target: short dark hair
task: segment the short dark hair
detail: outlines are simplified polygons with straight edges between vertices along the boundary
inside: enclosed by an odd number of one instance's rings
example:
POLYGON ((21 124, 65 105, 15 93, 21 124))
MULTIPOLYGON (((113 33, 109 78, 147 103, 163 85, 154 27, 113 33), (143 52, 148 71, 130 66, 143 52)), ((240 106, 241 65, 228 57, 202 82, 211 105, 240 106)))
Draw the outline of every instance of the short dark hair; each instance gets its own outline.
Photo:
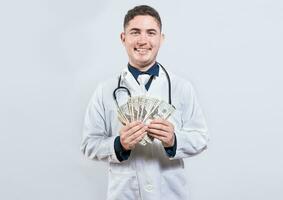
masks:
POLYGON ((148 15, 154 17, 157 22, 160 28, 160 32, 162 28, 162 24, 160 16, 158 12, 153 8, 147 5, 138 5, 140 6, 135 6, 134 8, 129 10, 125 16, 124 19, 124 25, 123 23, 124 29, 125 29, 129 22, 130 21, 135 17, 139 15, 148 15))

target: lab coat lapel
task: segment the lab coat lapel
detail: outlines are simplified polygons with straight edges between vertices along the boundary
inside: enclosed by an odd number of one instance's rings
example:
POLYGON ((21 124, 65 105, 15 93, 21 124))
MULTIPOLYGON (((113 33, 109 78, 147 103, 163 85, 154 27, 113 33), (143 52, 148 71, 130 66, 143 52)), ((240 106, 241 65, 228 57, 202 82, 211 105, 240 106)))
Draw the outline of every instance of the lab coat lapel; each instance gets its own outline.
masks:
POLYGON ((132 96, 136 96, 141 94, 141 88, 140 86, 131 73, 128 69, 129 68, 125 68, 125 70, 124 68, 121 74, 121 86, 124 86, 130 90, 132 96))
POLYGON ((160 68, 159 72, 159 76, 156 76, 152 82, 148 91, 148 95, 155 98, 161 99, 165 101, 167 101, 168 90, 168 86, 166 76, 164 71, 160 68))
MULTIPOLYGON (((168 100, 168 83, 165 72, 160 68, 159 72, 159 76, 156 76, 152 82, 148 91, 146 94, 147 95, 152 97, 155 98, 161 99, 167 102, 168 100)), ((122 70, 121 77, 121 86, 123 86, 127 87, 130 91, 132 96, 144 95, 142 89, 131 73, 128 69, 129 68, 125 68, 122 70)))

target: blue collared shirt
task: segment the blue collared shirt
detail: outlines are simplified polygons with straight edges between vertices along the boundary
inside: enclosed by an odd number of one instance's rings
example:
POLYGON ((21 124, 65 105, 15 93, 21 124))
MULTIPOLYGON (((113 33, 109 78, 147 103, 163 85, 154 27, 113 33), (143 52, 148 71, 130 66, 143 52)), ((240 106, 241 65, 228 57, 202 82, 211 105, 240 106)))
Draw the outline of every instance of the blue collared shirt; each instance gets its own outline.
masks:
POLYGON ((147 74, 151 76, 151 77, 148 82, 145 86, 146 90, 148 90, 151 84, 152 80, 154 76, 159 76, 159 66, 156 61, 148 70, 144 72, 140 71, 136 68, 132 66, 129 63, 128 65, 128 69, 131 73, 137 82, 139 83, 138 80, 138 76, 142 74, 147 74))

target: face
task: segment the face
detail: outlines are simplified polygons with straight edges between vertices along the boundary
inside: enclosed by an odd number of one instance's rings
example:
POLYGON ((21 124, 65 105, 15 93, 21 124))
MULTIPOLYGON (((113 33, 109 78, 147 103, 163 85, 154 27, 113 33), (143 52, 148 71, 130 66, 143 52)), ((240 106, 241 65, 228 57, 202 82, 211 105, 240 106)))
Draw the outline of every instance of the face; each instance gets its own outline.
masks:
POLYGON ((164 34, 161 34, 160 28, 156 20, 152 16, 144 15, 146 16, 140 15, 135 17, 129 22, 124 31, 121 35, 121 39, 126 50, 129 58, 129 62, 132 66, 137 67, 140 71, 145 71, 152 66, 156 59, 157 54, 161 44, 164 38, 164 34))

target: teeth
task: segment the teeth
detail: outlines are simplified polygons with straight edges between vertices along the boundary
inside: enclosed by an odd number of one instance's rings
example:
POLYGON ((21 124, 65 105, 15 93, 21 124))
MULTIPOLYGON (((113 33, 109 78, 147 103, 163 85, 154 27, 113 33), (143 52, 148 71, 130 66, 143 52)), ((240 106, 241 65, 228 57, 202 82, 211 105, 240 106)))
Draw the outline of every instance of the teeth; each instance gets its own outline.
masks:
POLYGON ((136 51, 138 51, 140 53, 146 53, 148 50, 149 49, 137 48, 136 47, 136 51))

